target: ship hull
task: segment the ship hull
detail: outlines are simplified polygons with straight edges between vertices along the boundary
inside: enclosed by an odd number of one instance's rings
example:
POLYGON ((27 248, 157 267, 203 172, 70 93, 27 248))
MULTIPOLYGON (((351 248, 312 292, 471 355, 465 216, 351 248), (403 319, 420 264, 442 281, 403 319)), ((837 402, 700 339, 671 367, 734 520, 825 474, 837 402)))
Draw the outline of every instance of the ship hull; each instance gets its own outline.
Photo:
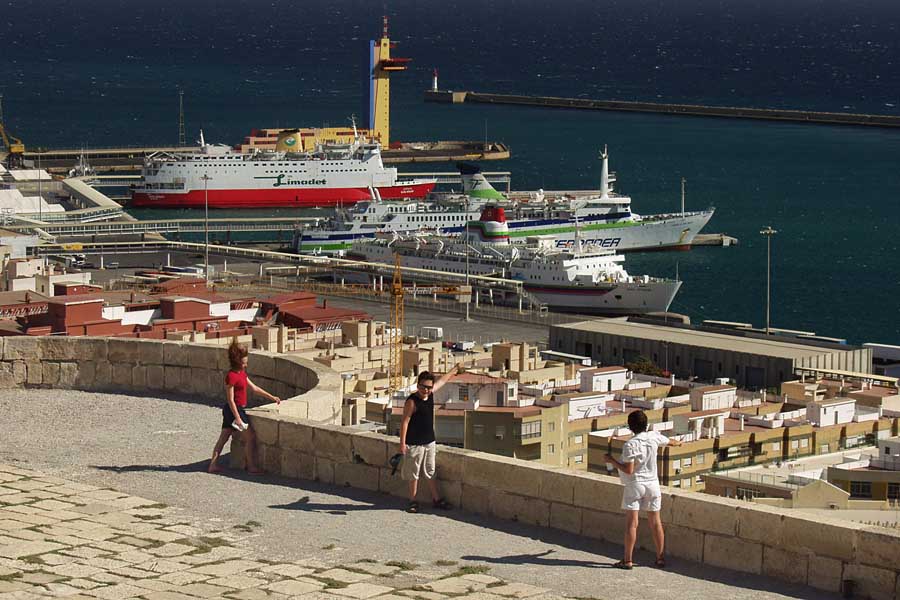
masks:
MULTIPOLYGON (((579 235, 585 248, 602 248, 622 252, 689 249, 694 238, 708 222, 714 213, 710 210, 681 215, 649 218, 645 220, 633 222, 594 223, 588 221, 579 225, 579 235)), ((305 231, 296 239, 295 248, 300 253, 334 253, 349 250, 355 239, 374 239, 376 232, 369 230, 361 232, 333 231, 305 231)), ((528 236, 546 235, 554 237, 556 247, 560 249, 575 247, 575 225, 566 222, 531 220, 508 220, 510 241, 514 243, 525 240, 528 236)), ((385 227, 383 231, 411 232, 418 228, 412 223, 397 227, 385 227)), ((462 233, 464 228, 460 225, 441 228, 447 234, 462 233)))
POLYGON ((681 281, 660 281, 649 283, 632 282, 615 284, 608 290, 584 287, 557 289, 526 285, 524 290, 555 311, 596 315, 634 315, 667 311, 681 286, 681 281))
MULTIPOLYGON (((179 193, 134 190, 132 198, 132 206, 139 207, 170 208, 204 208, 208 199, 208 208, 234 209, 247 208, 264 208, 287 207, 296 208, 350 205, 373 198, 368 187, 325 188, 301 188, 283 187, 271 189, 211 189, 207 192, 203 189, 179 193)), ((378 191, 383 199, 423 199, 435 186, 434 181, 426 181, 378 187, 378 191)))
MULTIPOLYGON (((481 303, 514 306, 544 305, 555 312, 613 316, 618 315, 634 315, 667 311, 683 282, 671 280, 660 280, 645 282, 637 280, 632 282, 598 283, 594 285, 575 285, 567 286, 534 284, 523 281, 524 296, 511 291, 479 291, 481 303)), ((463 265, 458 261, 448 262, 435 257, 400 254, 401 266, 435 272, 431 275, 416 272, 404 273, 404 281, 434 282, 441 272, 448 271, 459 274, 463 265)), ((502 276, 516 278, 514 274, 498 273, 498 266, 470 263, 469 272, 473 275, 502 276)), ((354 249, 348 258, 370 262, 386 264, 387 259, 379 256, 372 256, 354 249)), ((365 274, 356 276, 366 278, 365 274)))

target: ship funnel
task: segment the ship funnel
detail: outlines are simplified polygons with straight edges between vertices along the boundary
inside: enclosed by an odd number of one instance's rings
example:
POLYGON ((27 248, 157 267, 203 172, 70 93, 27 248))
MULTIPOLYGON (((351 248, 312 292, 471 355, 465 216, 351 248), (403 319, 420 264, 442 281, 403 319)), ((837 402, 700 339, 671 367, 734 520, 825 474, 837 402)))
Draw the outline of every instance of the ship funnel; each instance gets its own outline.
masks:
POLYGON ((484 200, 505 200, 504 196, 499 192, 487 181, 478 165, 466 163, 457 163, 457 168, 460 173, 464 191, 470 198, 484 200))
POLYGON ((601 188, 602 198, 608 198, 610 190, 610 182, 608 166, 608 152, 605 144, 601 157, 601 188))
POLYGON ((486 244, 501 245, 505 245, 509 244, 509 229, 506 221, 504 208, 494 205, 489 205, 483 208, 479 221, 469 221, 466 226, 466 240, 472 242, 486 244))
POLYGON ((276 144, 276 152, 299 152, 303 151, 303 143, 300 131, 295 129, 280 132, 276 144))

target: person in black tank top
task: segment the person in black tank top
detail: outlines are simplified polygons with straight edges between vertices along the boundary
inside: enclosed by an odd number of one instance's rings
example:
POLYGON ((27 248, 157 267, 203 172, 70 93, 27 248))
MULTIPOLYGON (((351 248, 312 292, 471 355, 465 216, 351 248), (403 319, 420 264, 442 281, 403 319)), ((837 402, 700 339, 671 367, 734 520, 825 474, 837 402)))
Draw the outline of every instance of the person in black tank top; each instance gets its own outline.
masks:
POLYGON ((436 381, 434 375, 427 371, 420 373, 417 380, 417 390, 406 399, 400 431, 400 453, 404 455, 402 466, 402 474, 409 486, 409 504, 406 512, 419 513, 417 498, 419 475, 423 474, 428 482, 434 508, 449 509, 451 505, 440 496, 434 476, 435 470, 436 441, 434 429, 434 392, 444 385, 449 378, 459 370, 455 367, 436 381))

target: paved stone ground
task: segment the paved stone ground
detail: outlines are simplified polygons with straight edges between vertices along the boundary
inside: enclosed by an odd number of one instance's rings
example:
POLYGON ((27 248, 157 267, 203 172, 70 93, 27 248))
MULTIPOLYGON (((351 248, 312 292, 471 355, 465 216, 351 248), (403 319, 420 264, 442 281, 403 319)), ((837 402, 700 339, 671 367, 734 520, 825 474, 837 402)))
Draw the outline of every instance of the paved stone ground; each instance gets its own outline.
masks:
MULTIPOLYGON (((380 585, 378 600, 401 600, 400 589, 427 586, 416 593, 420 600, 441 600, 459 594, 475 600, 498 600, 535 593, 535 600, 560 596, 617 600, 730 597, 768 600, 778 598, 837 598, 805 588, 675 560, 666 571, 641 566, 629 572, 608 568, 621 554, 621 546, 598 543, 550 530, 474 516, 457 510, 438 514, 406 515, 401 500, 376 493, 266 476, 253 479, 237 472, 218 477, 205 473, 206 461, 220 424, 218 408, 175 400, 52 390, 18 390, 0 396, 0 411, 5 417, 0 450, 0 474, 0 599, 65 593, 106 598, 144 597, 148 600, 197 596, 259 599, 270 593, 320 600, 337 600, 364 587, 338 587, 342 582, 380 585), (464 566, 504 581, 466 578, 478 585, 442 580, 464 566), (402 569, 354 582, 360 571, 385 568, 395 561, 402 569)), ((638 563, 648 564, 653 557, 641 555, 638 563)))

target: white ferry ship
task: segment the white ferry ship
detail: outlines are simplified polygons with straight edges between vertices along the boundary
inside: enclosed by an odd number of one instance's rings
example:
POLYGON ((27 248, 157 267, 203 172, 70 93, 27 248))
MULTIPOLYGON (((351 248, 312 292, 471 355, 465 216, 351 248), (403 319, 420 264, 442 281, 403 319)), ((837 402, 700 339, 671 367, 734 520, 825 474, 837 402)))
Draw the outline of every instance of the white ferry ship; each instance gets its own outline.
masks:
POLYGON ((436 185, 433 179, 399 180, 396 168, 384 168, 379 144, 365 141, 358 136, 353 144, 319 145, 314 152, 294 152, 290 148, 300 148, 299 131, 286 131, 280 136, 275 152, 236 153, 229 146, 206 144, 201 131, 201 152, 184 154, 160 152, 147 156, 142 171, 142 182, 132 189, 132 205, 140 207, 183 208, 203 208, 208 200, 209 208, 320 207, 346 205, 375 198, 384 199, 423 199, 436 185))
MULTIPOLYGON (((577 240, 574 248, 556 249, 552 239, 541 237, 530 237, 525 244, 509 244, 510 232, 502 207, 486 206, 479 221, 471 223, 464 236, 380 234, 375 238, 355 240, 347 258, 386 264, 393 264, 395 253, 403 266, 436 271, 463 273, 494 276, 521 281, 525 292, 535 303, 556 311, 609 315, 636 314, 667 310, 681 285, 680 281, 643 276, 631 277, 621 264, 625 257, 608 250, 586 248, 577 240)), ((514 292, 492 294, 492 299, 497 303, 514 304, 520 300, 514 292)), ((416 280, 416 275, 403 274, 416 280)))
POLYGON ((571 247, 575 241, 575 231, 578 224, 583 245, 622 251, 688 249, 694 238, 714 214, 714 209, 644 216, 631 211, 631 198, 613 192, 614 175, 608 171, 608 154, 604 148, 601 167, 601 190, 599 194, 514 192, 506 197, 493 188, 475 166, 459 164, 466 196, 443 195, 427 202, 391 202, 369 201, 359 203, 350 210, 341 211, 333 218, 322 221, 320 225, 303 229, 295 237, 295 250, 301 253, 338 253, 349 249, 354 240, 371 238, 379 231, 413 232, 424 227, 438 228, 445 233, 462 233, 467 222, 477 218, 486 202, 501 203, 507 212, 511 240, 517 242, 534 235, 553 236, 556 248, 571 247))

